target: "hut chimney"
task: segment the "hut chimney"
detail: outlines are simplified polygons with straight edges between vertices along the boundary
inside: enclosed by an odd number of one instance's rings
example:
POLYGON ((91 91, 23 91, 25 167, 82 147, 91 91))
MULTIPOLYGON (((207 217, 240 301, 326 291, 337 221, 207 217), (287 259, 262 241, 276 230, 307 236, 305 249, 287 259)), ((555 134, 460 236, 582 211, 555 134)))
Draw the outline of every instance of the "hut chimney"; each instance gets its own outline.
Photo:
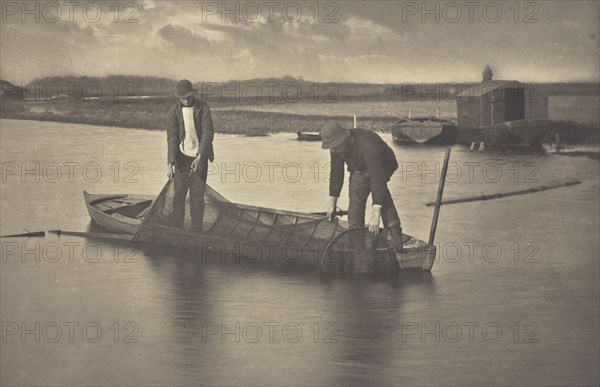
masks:
POLYGON ((483 69, 482 76, 482 82, 491 81, 492 81, 493 73, 488 64, 484 70, 483 69))

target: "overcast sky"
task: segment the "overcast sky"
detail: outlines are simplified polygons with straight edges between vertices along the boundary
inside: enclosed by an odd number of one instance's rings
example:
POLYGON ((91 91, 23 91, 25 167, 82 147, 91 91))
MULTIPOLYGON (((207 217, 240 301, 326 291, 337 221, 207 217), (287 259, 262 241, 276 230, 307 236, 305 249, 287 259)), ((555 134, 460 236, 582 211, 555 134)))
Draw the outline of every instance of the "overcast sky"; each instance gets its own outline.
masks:
POLYGON ((232 11, 223 23, 223 2, 166 1, 121 2, 119 14, 115 13, 113 0, 106 3, 83 1, 71 8, 63 2, 45 3, 2 2, 0 77, 20 84, 38 77, 67 74, 97 76, 113 74, 148 75, 173 78, 188 78, 195 82, 274 77, 289 75, 319 82, 448 82, 479 81, 482 69, 489 63, 498 79, 516 79, 529 82, 599 81, 599 1, 516 2, 512 1, 480 2, 427 2, 430 13, 422 7, 423 2, 319 2, 317 14, 314 2, 257 1, 253 3, 230 2, 226 5, 232 11), (34 12, 26 15, 24 7, 34 12), (101 3, 101 15, 96 6, 101 3))

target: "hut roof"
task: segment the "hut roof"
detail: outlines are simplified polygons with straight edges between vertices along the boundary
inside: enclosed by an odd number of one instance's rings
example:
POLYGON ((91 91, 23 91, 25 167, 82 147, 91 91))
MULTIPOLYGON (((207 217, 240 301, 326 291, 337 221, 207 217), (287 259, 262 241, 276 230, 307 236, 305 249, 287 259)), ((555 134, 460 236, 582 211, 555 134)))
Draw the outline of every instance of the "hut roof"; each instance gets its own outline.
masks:
POLYGON ((494 81, 486 81, 471 87, 465 90, 458 94, 458 97, 479 97, 495 90, 502 89, 508 89, 521 88, 525 86, 523 84, 515 80, 510 81, 508 80, 498 80, 494 81))

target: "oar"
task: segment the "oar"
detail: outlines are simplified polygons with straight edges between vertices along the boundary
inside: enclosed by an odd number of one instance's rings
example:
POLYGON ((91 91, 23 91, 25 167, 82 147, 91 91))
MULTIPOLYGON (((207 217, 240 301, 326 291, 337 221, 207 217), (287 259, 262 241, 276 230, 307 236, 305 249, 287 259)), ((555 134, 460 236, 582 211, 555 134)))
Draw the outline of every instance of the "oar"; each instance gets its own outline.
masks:
POLYGON ((119 240, 132 241, 134 236, 130 234, 106 233, 99 233, 79 232, 75 231, 55 230, 50 230, 47 232, 61 236, 59 235, 76 236, 103 239, 119 240))
POLYGON ((29 231, 26 233, 18 234, 6 235, 0 236, 0 238, 19 237, 43 237, 45 236, 45 232, 43 231, 29 232, 29 231))

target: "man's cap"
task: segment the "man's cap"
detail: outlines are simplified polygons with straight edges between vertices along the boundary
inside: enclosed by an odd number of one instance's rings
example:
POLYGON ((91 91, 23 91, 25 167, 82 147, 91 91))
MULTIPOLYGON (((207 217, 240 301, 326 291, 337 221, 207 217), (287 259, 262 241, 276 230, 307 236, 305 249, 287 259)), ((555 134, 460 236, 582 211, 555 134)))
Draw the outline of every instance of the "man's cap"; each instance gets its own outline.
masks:
POLYGON ((350 130, 343 128, 338 124, 334 122, 325 124, 321 131, 322 143, 322 149, 330 149, 335 147, 343 143, 350 135, 350 130))
POLYGON ((193 95, 194 91, 192 84, 189 80, 185 79, 179 81, 177 85, 177 89, 175 95, 179 98, 186 98, 192 95, 193 95))

